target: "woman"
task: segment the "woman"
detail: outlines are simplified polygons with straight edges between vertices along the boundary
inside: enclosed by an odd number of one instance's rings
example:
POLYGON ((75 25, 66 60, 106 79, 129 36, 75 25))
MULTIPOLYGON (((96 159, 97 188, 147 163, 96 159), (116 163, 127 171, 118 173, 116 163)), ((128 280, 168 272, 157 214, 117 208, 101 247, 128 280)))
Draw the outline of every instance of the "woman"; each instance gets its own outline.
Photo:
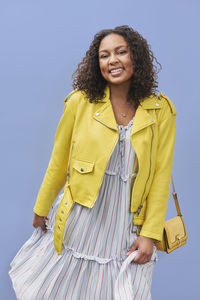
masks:
POLYGON ((138 33, 128 26, 120 26, 113 29, 104 30, 96 34, 90 47, 74 75, 74 90, 65 100, 65 109, 57 129, 52 156, 35 204, 34 211, 33 225, 36 229, 32 236, 19 251, 12 263, 10 274, 18 299, 147 299, 151 299, 150 291, 153 268, 157 258, 154 240, 161 240, 169 192, 175 134, 175 119, 176 111, 171 101, 163 94, 157 95, 155 91, 157 87, 156 70, 153 64, 154 57, 145 39, 138 33), (64 193, 58 198, 49 220, 48 215, 52 204, 64 185, 64 193))

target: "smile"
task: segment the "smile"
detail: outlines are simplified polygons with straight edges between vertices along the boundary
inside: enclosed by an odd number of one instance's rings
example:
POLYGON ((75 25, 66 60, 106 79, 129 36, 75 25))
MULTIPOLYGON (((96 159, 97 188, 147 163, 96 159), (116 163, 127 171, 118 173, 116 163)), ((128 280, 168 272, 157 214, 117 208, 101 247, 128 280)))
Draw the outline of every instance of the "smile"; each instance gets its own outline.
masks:
POLYGON ((114 69, 109 72, 112 74, 120 73, 125 69, 121 68, 116 68, 118 69, 114 69))

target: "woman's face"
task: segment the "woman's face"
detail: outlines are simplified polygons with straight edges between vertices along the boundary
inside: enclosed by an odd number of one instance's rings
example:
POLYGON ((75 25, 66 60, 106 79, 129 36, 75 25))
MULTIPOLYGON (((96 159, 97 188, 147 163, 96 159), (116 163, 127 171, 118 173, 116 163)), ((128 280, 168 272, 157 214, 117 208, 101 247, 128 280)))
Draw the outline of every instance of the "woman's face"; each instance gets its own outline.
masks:
POLYGON ((102 75, 109 84, 114 85, 118 85, 122 84, 126 82, 130 82, 130 79, 134 72, 133 67, 133 63, 131 57, 131 52, 127 42, 121 35, 117 34, 110 34, 105 37, 102 40, 99 47, 99 64, 102 75))

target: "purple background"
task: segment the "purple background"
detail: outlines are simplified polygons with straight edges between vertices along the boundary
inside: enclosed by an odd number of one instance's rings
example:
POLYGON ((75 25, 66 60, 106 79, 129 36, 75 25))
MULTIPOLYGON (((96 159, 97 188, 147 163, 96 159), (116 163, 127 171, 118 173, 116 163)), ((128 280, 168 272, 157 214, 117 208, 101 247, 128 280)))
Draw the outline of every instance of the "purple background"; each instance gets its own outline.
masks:
MULTIPOLYGON (((200 265, 199 252, 199 211, 200 207, 199 192, 199 171, 200 167, 199 152, 199 121, 200 115, 199 88, 200 50, 199 33, 200 23, 199 18, 200 2, 196 0, 141 1, 95 0, 77 1, 28 0, 8 1, 0 2, 0 91, 1 95, 0 116, 0 133, 1 145, 0 150, 1 182, 1 201, 0 236, 1 240, 0 255, 0 299, 16 299, 8 276, 9 264, 19 249, 32 233, 32 209, 50 157, 56 128, 64 106, 63 99, 72 90, 71 83, 71 75, 87 49, 95 33, 101 29, 126 24, 131 26, 137 30, 147 39, 163 68, 159 76, 160 90, 167 94, 174 102, 178 111, 177 120, 177 135, 173 171, 175 182, 179 197, 189 236, 187 245, 168 255, 164 254, 159 255, 160 259, 155 269, 153 280, 152 293, 153 300, 184 299, 199 300, 199 274, 198 269, 200 265)), ((171 196, 167 217, 175 216, 175 210, 171 196)))

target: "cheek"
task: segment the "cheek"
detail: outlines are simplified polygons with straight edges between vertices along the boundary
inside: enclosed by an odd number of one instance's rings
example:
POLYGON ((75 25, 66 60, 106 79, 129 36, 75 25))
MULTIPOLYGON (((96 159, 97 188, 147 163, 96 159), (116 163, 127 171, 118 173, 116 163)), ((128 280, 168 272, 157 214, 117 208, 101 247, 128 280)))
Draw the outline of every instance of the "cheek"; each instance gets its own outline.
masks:
POLYGON ((129 71, 129 72, 133 74, 134 72, 133 62, 131 58, 129 57, 127 60, 126 64, 127 68, 129 71))
POLYGON ((132 62, 128 64, 128 68, 130 75, 133 75, 134 71, 133 65, 132 62))
POLYGON ((134 73, 133 64, 131 67, 131 75, 135 74, 134 73))
POLYGON ((104 63, 99 63, 99 65, 102 76, 105 76, 106 74, 106 67, 104 63))

